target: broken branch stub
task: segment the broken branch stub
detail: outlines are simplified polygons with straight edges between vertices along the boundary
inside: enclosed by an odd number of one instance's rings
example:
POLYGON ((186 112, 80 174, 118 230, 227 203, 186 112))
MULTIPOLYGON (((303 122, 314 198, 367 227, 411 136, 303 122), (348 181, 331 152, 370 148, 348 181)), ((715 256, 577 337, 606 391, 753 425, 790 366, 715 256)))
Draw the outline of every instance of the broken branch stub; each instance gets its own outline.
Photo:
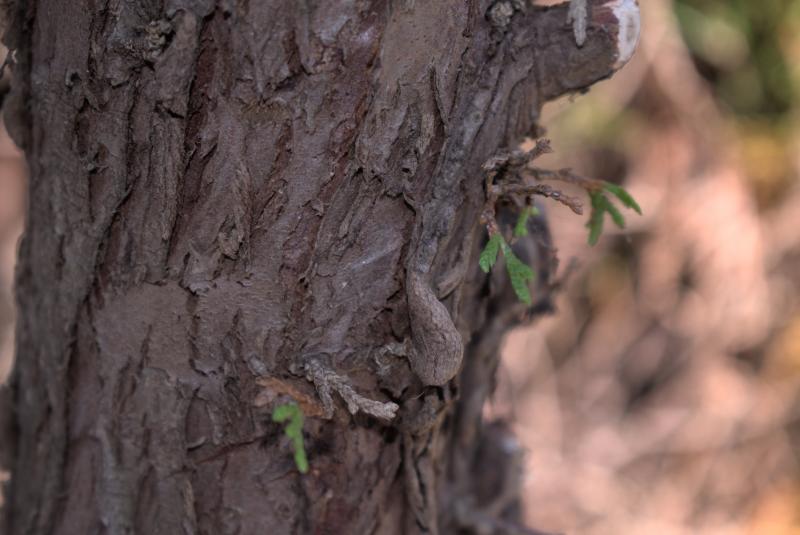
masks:
POLYGON ((586 43, 580 47, 576 45, 571 27, 566 23, 567 3, 555 6, 538 8, 527 13, 526 19, 531 18, 531 30, 540 50, 537 68, 539 75, 541 96, 545 102, 568 93, 584 91, 597 82, 608 78, 631 59, 638 43, 641 23, 638 2, 634 0, 596 0, 589 5, 589 16, 586 43))

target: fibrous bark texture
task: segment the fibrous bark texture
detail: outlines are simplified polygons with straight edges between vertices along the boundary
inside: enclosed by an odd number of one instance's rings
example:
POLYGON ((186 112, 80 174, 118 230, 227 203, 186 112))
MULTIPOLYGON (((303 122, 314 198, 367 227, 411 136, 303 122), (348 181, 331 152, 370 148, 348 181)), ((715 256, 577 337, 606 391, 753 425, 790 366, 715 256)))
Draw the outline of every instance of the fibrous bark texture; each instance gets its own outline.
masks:
MULTIPOLYGON (((485 196, 481 164, 498 150, 537 133, 537 116, 544 101, 602 80, 625 60, 618 10, 633 0, 596 1, 586 45, 576 48, 564 8, 533 8, 520 1, 235 0, 31 0, 17 2, 7 43, 14 52, 14 87, 5 110, 10 130, 26 152, 31 174, 29 217, 18 268, 18 362, 14 376, 15 445, 7 521, 10 534, 486 533, 515 533, 514 447, 502 428, 481 426, 481 407, 491 391, 499 338, 526 312, 502 277, 483 276, 476 263, 483 235, 478 219, 485 196), (290 399, 305 409, 309 474, 297 472, 288 443, 270 418, 270 409, 290 399), (430 304, 430 322, 452 322, 465 347, 463 362, 430 352, 437 342, 414 309, 430 304), (396 416, 372 417, 369 402, 375 407, 400 407, 396 416)), ((534 311, 547 307, 553 258, 544 221, 536 218, 529 239, 517 246, 538 272, 534 311)))

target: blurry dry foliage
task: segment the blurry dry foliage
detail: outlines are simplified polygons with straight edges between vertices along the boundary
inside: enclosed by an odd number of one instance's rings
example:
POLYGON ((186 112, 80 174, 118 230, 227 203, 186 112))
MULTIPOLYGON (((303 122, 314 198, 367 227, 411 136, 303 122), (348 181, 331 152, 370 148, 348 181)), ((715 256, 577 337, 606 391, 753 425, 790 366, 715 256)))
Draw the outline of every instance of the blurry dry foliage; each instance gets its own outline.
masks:
MULTIPOLYGON (((12 294, 13 270, 17 243, 23 228, 25 197, 25 169, 22 156, 9 137, 4 128, 0 125, 0 384, 5 380, 10 370, 13 352, 13 333, 14 311, 12 294)), ((8 83, 7 76, 0 80, 0 87, 8 83)), ((5 57, 5 49, 1 47, 0 57, 5 57)))
POLYGON ((558 313, 509 337, 490 416, 510 419, 527 454, 526 505, 531 525, 574 534, 800 534, 800 425, 800 183, 800 1, 647 0, 642 3, 644 33, 636 57, 618 76, 571 103, 554 104, 545 122, 557 153, 548 157, 555 167, 571 165, 583 175, 625 184, 643 206, 645 217, 631 218, 628 232, 605 236, 594 250, 585 246, 585 229, 568 210, 552 205, 549 213, 564 273, 577 264, 557 301, 558 313))
MULTIPOLYGON (((18 241, 23 229, 24 217, 26 177, 25 167, 21 154, 9 137, 4 127, 0 123, 0 385, 7 379, 12 364, 14 349, 14 303, 12 290, 14 266, 18 241)), ((0 94, 5 94, 9 83, 9 78, 7 72, 0 76, 0 94)), ((0 485, 8 479, 8 473, 0 469, 0 485)), ((5 58, 7 50, 0 45, 0 58, 5 58)), ((5 7, 4 2, 0 0, 0 13, 4 13, 5 7)), ((0 31, 5 24, 0 15, 0 31)), ((0 507, 4 501, 0 492, 0 507)), ((0 454, 4 445, 0 443, 0 454)))
MULTIPOLYGON (((555 167, 572 166, 584 175, 625 184, 642 205, 646 216, 631 218, 626 233, 608 233, 594 249, 587 248, 584 221, 554 202, 549 213, 566 280, 555 315, 510 335, 489 417, 512 419, 518 437, 528 452, 525 491, 530 524, 573 534, 741 534, 778 535, 800 533, 799 401, 800 371, 800 116, 800 3, 792 0, 646 0, 642 3, 644 35, 637 56, 619 75, 571 103, 552 104, 544 121, 557 152, 542 159, 555 167)), ((15 246, 22 227, 24 199, 23 163, 5 134, 0 140, 0 381, 7 375, 13 347, 11 284, 15 246)))

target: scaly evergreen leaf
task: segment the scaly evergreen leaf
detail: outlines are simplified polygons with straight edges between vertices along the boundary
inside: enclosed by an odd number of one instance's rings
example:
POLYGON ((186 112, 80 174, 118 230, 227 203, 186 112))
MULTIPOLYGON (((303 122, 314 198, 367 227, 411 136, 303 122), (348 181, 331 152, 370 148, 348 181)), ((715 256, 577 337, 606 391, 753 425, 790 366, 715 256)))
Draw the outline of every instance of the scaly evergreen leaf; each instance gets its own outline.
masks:
POLYGON ((529 306, 533 303, 528 284, 535 279, 535 271, 518 258, 504 241, 502 247, 507 271, 513 288, 517 296, 521 301, 529 306))
POLYGON ((304 445, 302 430, 303 428, 304 416, 301 409, 295 403, 287 403, 276 407, 273 411, 272 416, 272 420, 277 423, 282 423, 288 420, 288 424, 285 426, 284 431, 287 437, 291 440, 296 466, 301 473, 307 473, 309 469, 309 465, 304 445))
POLYGON ((625 226, 625 221, 624 217, 617 207, 604 195, 601 194, 603 201, 604 208, 609 214, 614 222, 619 228, 623 229, 625 226))
POLYGON ((590 218, 586 225, 589 230, 589 234, 588 243, 593 247, 598 241, 603 229, 605 206, 603 202, 604 197, 601 192, 591 192, 590 195, 592 207, 590 218))
POLYGON ((625 189, 620 186, 606 182, 603 187, 618 198, 625 206, 632 209, 641 215, 642 213, 641 208, 636 201, 625 189))
POLYGON ((487 274, 495 264, 497 260, 498 253, 502 244, 505 242, 501 234, 498 233, 490 237, 490 238, 480 255, 479 264, 482 270, 487 274))
POLYGON ((520 214, 514 229, 513 237, 523 237, 528 235, 528 231, 527 224, 530 217, 535 216, 539 213, 537 208, 532 206, 524 208, 520 214))

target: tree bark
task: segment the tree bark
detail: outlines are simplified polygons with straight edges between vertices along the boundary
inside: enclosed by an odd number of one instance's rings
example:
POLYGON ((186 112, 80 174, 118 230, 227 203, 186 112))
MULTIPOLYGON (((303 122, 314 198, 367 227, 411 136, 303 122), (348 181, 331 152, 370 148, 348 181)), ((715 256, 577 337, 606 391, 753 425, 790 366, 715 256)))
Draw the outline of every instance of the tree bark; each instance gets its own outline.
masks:
POLYGON ((537 117, 543 102, 606 78, 629 57, 629 26, 633 0, 595 0, 587 44, 575 47, 564 6, 534 9, 516 1, 218 0, 80 1, 18 0, 6 42, 14 52, 14 85, 4 113, 13 137, 25 151, 31 174, 29 212, 17 271, 18 357, 13 379, 15 451, 7 517, 9 534, 147 533, 526 533, 516 525, 515 452, 501 426, 481 424, 482 404, 491 391, 500 337, 525 314, 547 309, 554 258, 543 217, 535 219, 525 253, 538 272, 533 310, 516 302, 507 281, 480 273, 477 260, 485 231, 478 222, 485 197, 481 164, 497 151, 538 133, 537 117), (305 436, 311 471, 300 475, 281 429, 269 419, 272 407, 290 398, 306 412, 305 436), (395 418, 377 416, 369 407, 390 408, 399 405, 395 418), (359 397, 343 401, 345 383, 359 397), (333 392, 334 410, 326 403, 326 388, 333 392))

